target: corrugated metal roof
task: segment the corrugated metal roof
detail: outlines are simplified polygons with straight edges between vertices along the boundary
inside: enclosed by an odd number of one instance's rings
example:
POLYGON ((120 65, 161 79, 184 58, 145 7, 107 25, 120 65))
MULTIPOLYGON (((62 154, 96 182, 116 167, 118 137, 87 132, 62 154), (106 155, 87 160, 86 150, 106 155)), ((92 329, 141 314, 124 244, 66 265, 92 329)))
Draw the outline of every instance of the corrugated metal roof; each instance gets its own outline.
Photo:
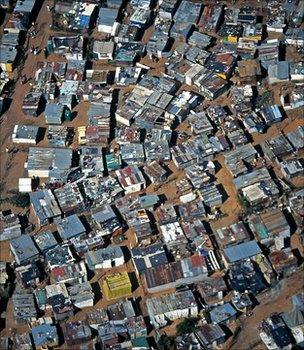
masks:
POLYGON ((118 10, 117 9, 103 8, 104 7, 100 8, 98 18, 98 24, 101 25, 113 26, 113 25, 116 20, 118 14, 118 10))
POLYGON ((225 249, 224 248, 224 253, 230 263, 234 262, 251 257, 252 257, 262 252, 256 241, 248 241, 250 242, 245 242, 235 246, 229 247, 225 249))
POLYGON ((224 322, 228 320, 232 317, 236 315, 237 312, 236 311, 229 302, 225 304, 221 305, 211 310, 210 313, 211 321, 217 323, 219 323, 224 322))

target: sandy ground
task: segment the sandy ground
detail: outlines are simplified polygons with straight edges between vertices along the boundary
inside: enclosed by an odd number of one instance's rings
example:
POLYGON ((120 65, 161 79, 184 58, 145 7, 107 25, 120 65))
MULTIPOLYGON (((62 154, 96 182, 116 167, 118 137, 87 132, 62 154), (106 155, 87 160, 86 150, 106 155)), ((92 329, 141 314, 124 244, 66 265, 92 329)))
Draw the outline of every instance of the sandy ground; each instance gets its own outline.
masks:
MULTIPOLYGON (((11 136, 14 125, 20 123, 30 124, 32 123, 40 126, 43 122, 42 116, 35 118, 28 118, 24 116, 21 110, 23 99, 26 93, 30 91, 30 81, 26 84, 23 85, 17 80, 12 98, 12 103, 9 110, 1 118, 0 134, 1 144, 1 163, 0 174, 1 180, 5 187, 6 191, 17 188, 17 184, 18 178, 23 176, 23 165, 27 155, 24 151, 21 150, 13 155, 6 153, 6 148, 10 149, 13 147, 11 139, 11 136)), ((33 78, 36 70, 37 62, 43 60, 44 58, 43 48, 45 47, 49 33, 49 26, 51 22, 51 16, 46 7, 47 4, 52 6, 52 1, 45 1, 45 6, 42 6, 36 22, 39 32, 36 38, 29 38, 28 50, 25 56, 25 64, 14 71, 14 78, 17 79, 24 75, 28 78, 33 78), (29 52, 29 49, 34 46, 35 47, 39 46, 42 50, 39 55, 34 55, 29 52)))
MULTIPOLYGON (((18 147, 19 151, 13 154, 6 152, 6 149, 12 149, 13 145, 11 139, 12 130, 15 124, 22 123, 38 125, 45 128, 44 113, 36 118, 28 118, 22 114, 21 107, 24 96, 31 89, 29 84, 22 85, 17 81, 12 98, 13 102, 9 110, 1 119, 0 129, 1 149, 0 158, 1 156, 0 180, 5 189, 3 197, 10 191, 18 188, 18 178, 24 176, 25 172, 22 165, 26 161, 28 146, 22 146, 18 147)), ((300 123, 304 123, 301 113, 298 111, 291 113, 283 122, 270 128, 265 135, 253 135, 254 139, 254 145, 258 145, 266 139, 277 135, 280 131, 287 132, 296 128, 300 123)), ((51 22, 51 17, 45 6, 43 6, 38 16, 37 20, 39 32, 38 36, 34 39, 30 38, 28 47, 39 46, 43 48, 51 31, 49 26, 51 22)), ((230 196, 235 193, 230 181, 231 176, 223 167, 218 174, 218 181, 224 185, 226 192, 230 195, 228 200, 224 203, 223 208, 233 219, 240 208, 238 204, 234 200, 235 196, 230 196)), ((38 61, 45 60, 43 52, 36 56, 28 52, 23 69, 15 72, 15 78, 25 74, 28 78, 33 78, 38 61)), ((85 102, 82 102, 75 107, 74 111, 77 112, 77 116, 71 123, 65 123, 66 125, 75 127, 86 124, 87 120, 86 114, 89 104, 85 102)), ((156 63, 154 63, 147 56, 141 60, 141 63, 146 64, 153 68, 150 73, 159 74, 163 71, 164 63, 163 59, 156 63)), ((213 104, 217 103, 230 105, 230 102, 225 95, 212 102, 206 101, 202 104, 213 104)), ((274 92, 275 100, 279 100, 280 88, 276 86, 271 88, 274 92)), ((298 55, 294 49, 288 47, 287 52, 287 56, 294 57, 298 55)), ((145 32, 143 40, 146 43, 152 32, 152 27, 145 32)), ((37 145, 42 146, 47 146, 47 142, 46 138, 37 145)), ((187 124, 186 120, 178 129, 183 130, 187 124)), ((219 155, 219 161, 222 165, 223 160, 219 155)), ((44 4, 48 4, 52 5, 52 1, 48 1, 44 4)), ((53 60, 52 56, 47 60, 53 60)))
POLYGON ((271 313, 276 312, 280 313, 291 309, 292 305, 291 299, 292 295, 303 291, 304 286, 303 271, 303 267, 299 272, 290 277, 280 282, 279 286, 270 291, 263 293, 257 298, 260 304, 254 310, 254 315, 241 321, 242 332, 240 332, 236 342, 232 345, 231 349, 235 350, 246 349, 251 349, 258 345, 260 349, 266 349, 264 345, 258 344, 260 340, 259 336, 258 327, 261 321, 269 316, 271 313))
MULTIPOLYGON (((1 141, 0 154, 0 173, 1 183, 5 186, 3 196, 7 195, 11 190, 17 189, 18 183, 18 178, 24 176, 24 169, 23 165, 26 160, 28 147, 18 147, 19 151, 15 153, 7 153, 6 150, 14 147, 11 140, 11 136, 14 125, 19 123, 34 124, 45 128, 45 123, 43 114, 35 118, 29 118, 23 115, 21 107, 24 96, 31 89, 29 84, 21 85, 18 80, 12 97, 13 101, 9 111, 0 119, 0 137, 1 141)), ((274 311, 274 303, 278 311, 285 310, 290 307, 290 296, 300 290, 303 286, 300 272, 287 281, 279 292, 274 295, 261 296, 260 304, 254 311, 254 316, 242 321, 242 331, 232 349, 250 349, 258 340, 257 326, 262 319, 274 311)), ((233 178, 230 172, 225 168, 223 155, 219 155, 215 158, 221 166, 216 175, 218 183, 222 184, 228 196, 221 208, 227 216, 211 224, 215 228, 232 224, 237 218, 242 208, 240 206, 236 198, 236 192, 232 182, 233 178)), ((304 125, 303 114, 300 110, 288 113, 285 121, 270 128, 266 134, 253 134, 254 145, 258 145, 267 139, 277 135, 281 132, 286 133, 296 129, 298 125, 304 125)), ((29 40, 29 47, 36 46, 44 47, 50 33, 51 15, 46 9, 47 4, 52 6, 53 1, 46 0, 39 14, 37 20, 39 32, 37 37, 29 40)), ((147 193, 164 194, 172 204, 178 204, 179 200, 176 194, 175 181, 185 176, 183 171, 177 169, 171 160, 168 165, 173 174, 170 181, 156 190, 152 183, 146 190, 147 193)), ((24 67, 14 72, 15 78, 24 74, 29 78, 33 79, 38 61, 44 60, 43 52, 39 55, 35 56, 27 52, 24 67)), ((82 102, 74 110, 78 114, 74 120, 66 125, 75 127, 87 124, 87 110, 90 104, 82 102)), ((19 333, 28 330, 28 326, 17 326, 12 318, 12 304, 9 300, 7 311, 7 320, 6 327, 1 335, 12 335, 12 329, 17 329, 19 333)), ((145 57, 140 62, 152 68, 149 74, 159 74, 164 71, 164 59, 156 63, 145 57)), ((0 259, 11 263, 12 259, 9 249, 9 242, 0 242, 0 259)), ((147 295, 141 281, 134 292, 134 297, 142 297, 141 306, 147 295)), ((213 102, 204 101, 203 105, 216 104, 231 105, 225 94, 213 102)), ((131 229, 126 232, 127 239, 123 244, 133 247, 135 235, 131 229)), ((99 271, 90 282, 101 284, 104 277, 109 271, 99 271)), ((135 271, 130 260, 123 267, 111 269, 111 272, 126 270, 131 273, 135 271)), ((274 93, 274 100, 279 103, 280 86, 269 87, 274 93)), ((300 55, 293 49, 287 48, 287 57, 298 59, 300 55)), ((101 298, 93 308, 104 307, 112 302, 101 298)), ((85 317, 85 310, 77 312, 70 320, 81 319, 85 317)), ((177 130, 188 131, 187 120, 179 126, 177 130)), ((299 247, 298 235, 292 238, 292 247, 299 247)), ((145 34, 143 41, 147 41, 153 30, 149 29, 145 34)), ((165 331, 174 333, 176 323, 165 331)), ((45 137, 38 146, 46 146, 47 142, 45 137)), ((1 209, 7 209, 10 205, 5 203, 1 209)), ((296 185, 300 186, 304 184, 301 179, 296 185)), ((20 210, 13 207, 14 211, 20 210)), ((280 177, 279 171, 275 169, 280 177)), ((52 60, 53 56, 47 59, 52 60)), ((144 316, 145 311, 143 306, 144 316)))

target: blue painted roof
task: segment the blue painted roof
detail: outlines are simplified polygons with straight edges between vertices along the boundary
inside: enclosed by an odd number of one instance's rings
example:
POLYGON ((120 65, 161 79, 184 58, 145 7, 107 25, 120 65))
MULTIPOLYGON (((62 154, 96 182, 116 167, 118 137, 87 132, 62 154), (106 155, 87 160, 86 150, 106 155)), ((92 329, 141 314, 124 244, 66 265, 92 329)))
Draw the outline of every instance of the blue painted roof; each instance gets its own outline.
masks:
POLYGON ((137 269, 139 273, 141 273, 148 269, 150 267, 156 267, 158 266, 167 264, 168 262, 166 254, 164 250, 163 244, 159 243, 161 244, 157 244, 151 245, 147 247, 140 247, 131 249, 134 264, 135 264, 137 269))
POLYGON ((27 262, 32 259, 36 258, 39 256, 39 252, 34 243, 32 239, 28 234, 24 234, 19 237, 12 240, 11 241, 10 246, 11 244, 11 249, 13 249, 16 260, 18 257, 18 264, 21 264, 27 262))
POLYGON ((153 195, 153 194, 151 195, 146 195, 139 197, 139 201, 140 201, 142 207, 145 208, 152 206, 153 206, 158 203, 159 198, 158 195, 153 195))
POLYGON ((217 323, 225 322, 226 321, 237 314, 236 310, 234 309, 230 303, 227 303, 216 307, 210 311, 210 313, 211 321, 217 323))
POLYGON ((67 240, 80 235, 86 232, 86 230, 81 221, 76 214, 74 214, 62 219, 62 221, 57 224, 57 229, 60 235, 63 240, 67 240))
POLYGON ((224 253, 228 260, 228 262, 234 262, 254 256, 262 252, 256 241, 253 240, 251 241, 239 244, 238 245, 229 247, 224 249, 224 253))
POLYGON ((32 328, 32 334, 34 341, 36 347, 48 345, 46 344, 52 344, 58 342, 57 330, 55 326, 50 324, 43 324, 32 328))
POLYGON ((297 294, 296 294, 292 296, 292 300, 293 306, 294 308, 298 308, 303 311, 304 311, 304 294, 299 294, 301 293, 297 294))
POLYGON ((89 27, 90 21, 90 16, 85 15, 81 15, 79 20, 78 22, 78 26, 81 28, 85 28, 89 27))

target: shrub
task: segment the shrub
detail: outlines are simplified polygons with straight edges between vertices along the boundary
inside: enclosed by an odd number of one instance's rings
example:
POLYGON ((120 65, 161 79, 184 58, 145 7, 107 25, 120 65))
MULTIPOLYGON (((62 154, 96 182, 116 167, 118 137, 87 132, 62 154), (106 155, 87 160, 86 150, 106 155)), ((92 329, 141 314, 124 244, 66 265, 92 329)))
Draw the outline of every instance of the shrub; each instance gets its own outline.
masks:
POLYGON ((193 317, 190 317, 185 319, 178 325, 177 326, 177 335, 187 334, 188 333, 192 333, 197 327, 197 323, 198 319, 193 317))
POLYGON ((29 207, 30 203, 30 199, 28 194, 26 192, 25 194, 21 193, 17 193, 17 194, 13 196, 10 198, 10 202, 14 205, 24 208, 29 207))

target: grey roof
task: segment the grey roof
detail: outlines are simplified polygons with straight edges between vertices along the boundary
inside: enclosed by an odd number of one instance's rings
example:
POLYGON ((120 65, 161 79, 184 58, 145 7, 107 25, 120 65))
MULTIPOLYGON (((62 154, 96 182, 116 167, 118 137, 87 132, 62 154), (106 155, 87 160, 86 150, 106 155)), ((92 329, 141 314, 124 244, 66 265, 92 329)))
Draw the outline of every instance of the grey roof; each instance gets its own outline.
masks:
POLYGON ((277 80, 289 80, 290 67, 288 61, 278 61, 280 62, 275 62, 269 65, 267 69, 268 69, 268 75, 270 82, 274 82, 273 83, 277 82, 277 80))
POLYGON ((112 54, 114 47, 114 42, 110 41, 100 41, 96 40, 98 41, 94 41, 93 48, 93 53, 96 54, 98 60, 99 57, 104 57, 108 55, 108 54, 112 54))
POLYGON ((187 333, 178 336, 175 338, 175 342, 176 346, 175 349, 181 350, 182 349, 186 349, 199 350, 201 349, 200 344, 197 338, 194 333, 187 333))
POLYGON ((302 28, 288 28, 285 33, 285 38, 291 40, 304 40, 304 29, 302 28))
POLYGON ((225 333, 218 324, 204 324, 203 326, 198 329, 195 333, 195 334, 201 343, 205 346, 211 345, 214 343, 213 342, 225 337, 225 333))
POLYGON ((60 235, 63 240, 67 240, 71 238, 76 237, 86 232, 86 230, 84 226, 76 214, 74 214, 62 219, 62 221, 57 224, 57 228, 60 235))
POLYGON ((112 341, 113 339, 117 340, 118 333, 122 334, 127 333, 128 330, 125 324, 117 324, 111 321, 107 322, 103 322, 102 324, 98 325, 98 329, 99 337, 100 338, 102 343, 106 343, 108 341, 112 341))
POLYGON ((165 141, 170 142, 172 135, 172 131, 170 130, 164 129, 160 129, 155 128, 148 130, 145 137, 145 141, 148 142, 154 142, 165 141))
POLYGON ((47 224, 49 220, 55 217, 57 217, 61 215, 61 211, 56 201, 54 196, 51 191, 52 190, 48 190, 44 189, 46 190, 32 192, 28 195, 30 195, 30 200, 36 215, 38 218, 41 225, 47 224))
POLYGON ((79 80, 83 80, 82 79, 85 69, 86 61, 77 59, 69 58, 67 64, 66 72, 65 77, 67 80, 71 80, 75 79, 75 74, 77 74, 79 80))
MULTIPOLYGON (((294 308, 298 308, 302 311, 304 312, 304 293, 299 293, 292 296, 292 301, 294 308)), ((304 190, 303 188, 303 192, 304 194, 304 190)))
POLYGON ((190 1, 183 0, 179 6, 174 16, 174 20, 175 22, 195 24, 197 22, 200 12, 201 8, 201 4, 192 2, 190 1))
POLYGON ((151 267, 155 267, 161 265, 167 264, 168 260, 162 243, 159 243, 145 247, 138 247, 134 248, 131 250, 132 256, 133 261, 136 267, 138 272, 141 273, 151 267))
POLYGON ((96 265, 102 264, 103 262, 108 260, 115 261, 115 259, 123 257, 123 253, 121 247, 117 246, 108 246, 108 247, 100 249, 94 251, 90 251, 85 254, 85 259, 88 266, 91 270, 94 270, 96 265))
POLYGON ((13 138, 24 139, 32 139, 36 140, 39 131, 39 127, 34 125, 16 125, 16 131, 14 130, 13 138))
POLYGON ((1 224, 0 231, 0 241, 4 241, 4 240, 16 238, 20 236, 21 236, 21 227, 20 223, 19 218, 16 214, 10 213, 6 214, 6 213, 0 211, 0 220, 1 224))
POLYGON ((190 113, 188 117, 189 123, 191 125, 192 131, 196 134, 204 133, 208 135, 212 134, 214 130, 212 125, 205 112, 203 110, 202 112, 194 113, 190 113))
POLYGON ((261 145, 264 153, 269 159, 273 161, 277 158, 281 158, 290 154, 293 150, 293 148, 284 135, 278 135, 278 136, 268 139, 263 143, 261 145))
POLYGON ((211 321, 217 323, 221 323, 226 321, 237 314, 236 310, 234 309, 230 303, 227 303, 216 307, 210 311, 210 313, 211 321))
POLYGON ((116 321, 125 320, 128 318, 134 317, 135 315, 135 311, 132 303, 131 300, 126 299, 122 299, 116 303, 108 306, 107 310, 109 315, 109 319, 112 321, 116 321))
POLYGON ((61 124, 64 111, 64 107, 65 108, 63 104, 55 103, 50 103, 46 105, 46 106, 44 114, 45 114, 45 119, 47 124, 61 124))
POLYGON ((148 103, 155 106, 160 108, 165 109, 173 98, 173 96, 162 91, 157 91, 157 90, 153 92, 148 99, 147 102, 148 103))
POLYGON ((90 282, 87 281, 85 282, 68 287, 69 296, 74 304, 80 303, 84 301, 93 300, 94 298, 94 294, 92 290, 92 286, 91 286, 90 282))
POLYGON ((162 51, 164 51, 167 45, 169 38, 166 34, 159 32, 155 32, 152 37, 151 36, 146 46, 147 53, 150 55, 156 54, 157 56, 159 52, 163 52, 162 55, 165 55, 166 53, 162 51))
POLYGON ((94 219, 96 221, 100 223, 106 222, 106 221, 111 219, 116 218, 116 216, 111 206, 106 204, 101 207, 98 208, 92 215, 92 216, 94 219))
POLYGON ((137 67, 117 67, 116 70, 115 81, 117 84, 128 85, 136 84, 137 81, 141 73, 142 69, 143 68, 137 67))
POLYGON ((23 13, 31 13, 36 2, 36 0, 18 0, 16 4, 14 9, 14 13, 20 12, 23 13))
POLYGON ((164 140, 160 140, 156 141, 146 142, 144 143, 145 153, 147 161, 160 160, 170 160, 171 156, 169 145, 168 146, 168 141, 164 140))
POLYGON ((233 183, 237 190, 241 189, 245 187, 249 186, 261 181, 270 180, 271 178, 268 169, 264 167, 253 171, 252 172, 241 175, 234 179, 233 178, 233 183))
POLYGON ((128 164, 136 164, 144 161, 145 160, 145 156, 144 149, 143 145, 139 143, 131 143, 129 144, 122 144, 121 147, 121 154, 122 160, 128 164))
POLYGON ((72 261, 74 261, 72 254, 68 245, 57 245, 56 247, 50 250, 46 253, 46 259, 49 264, 50 265, 59 266, 63 265, 72 261))
POLYGON ((17 55, 17 51, 15 47, 6 45, 0 45, 0 62, 3 63, 12 63, 14 62, 17 55))
POLYGON ((89 119, 91 119, 95 117, 109 117, 110 115, 110 110, 111 106, 109 103, 101 102, 93 102, 95 103, 91 103, 88 111, 88 115, 89 119))
POLYGON ((261 109, 261 114, 267 124, 270 125, 277 122, 281 121, 283 117, 282 118, 282 114, 278 106, 279 105, 273 105, 269 106, 264 106, 262 110, 261 109))
POLYGON ((74 213, 77 211, 82 211, 84 207, 83 200, 83 198, 77 184, 73 183, 68 183, 63 186, 59 188, 54 190, 54 194, 63 213, 74 213))
POLYGON ((302 174, 304 169, 302 164, 300 160, 289 160, 281 162, 281 170, 283 173, 287 178, 290 177, 302 174))
POLYGON ((199 193, 205 205, 206 205, 210 207, 214 206, 221 205, 223 200, 223 196, 221 193, 220 189, 217 185, 216 183, 210 183, 199 189, 199 193))
POLYGON ((12 251, 15 257, 18 264, 21 264, 29 261, 33 259, 38 258, 39 254, 39 252, 34 243, 31 237, 27 234, 26 234, 12 240, 10 244, 11 246, 12 251))
MULTIPOLYGON (((71 96, 76 94, 79 86, 79 81, 70 80, 66 80, 64 81, 63 81, 61 86, 60 87, 60 97, 63 95, 67 95, 71 97, 71 96)), ((53 104, 48 104, 47 107, 51 105, 55 105, 53 104)))
POLYGON ((153 91, 159 91, 163 92, 170 93, 174 90, 176 90, 176 81, 173 80, 173 78, 166 76, 159 77, 153 76, 145 75, 140 81, 138 85, 143 86, 153 91))
POLYGON ((153 323, 157 328, 157 321, 155 320, 155 316, 160 315, 166 314, 166 313, 174 311, 183 310, 186 308, 196 307, 196 302, 192 290, 185 290, 178 293, 169 294, 158 296, 150 297, 146 299, 146 305, 148 313, 153 323))
POLYGON ((114 8, 119 8, 122 4, 123 0, 107 0, 107 6, 111 8, 113 7, 114 8))
POLYGON ((201 48, 205 48, 209 45, 211 41, 211 37, 208 35, 195 31, 194 31, 192 35, 190 37, 188 41, 190 44, 195 45, 201 48))
POLYGON ((45 114, 48 115, 53 116, 53 115, 57 116, 58 114, 61 115, 63 111, 64 106, 60 104, 54 103, 48 103, 46 106, 45 110, 45 114))
POLYGON ((289 77, 289 62, 287 61, 279 61, 277 64, 277 74, 278 78, 282 80, 284 79, 288 79, 289 77))
POLYGON ((119 183, 117 179, 112 177, 104 178, 96 177, 92 177, 94 178, 89 178, 84 180, 83 185, 84 183, 84 190, 87 197, 94 201, 94 204, 100 205, 113 202, 117 198, 122 194, 123 190, 119 183))
POLYGON ((16 46, 19 44, 20 32, 12 32, 6 29, 5 28, 1 39, 0 40, 1 44, 13 46, 13 45, 16 46))
POLYGON ((45 231, 43 232, 37 233, 34 237, 34 239, 38 247, 43 253, 50 249, 54 248, 58 243, 57 242, 55 238, 53 233, 50 231, 45 231))
POLYGON ((58 338, 56 326, 51 324, 42 324, 32 328, 32 334, 35 346, 38 347, 49 344, 57 343, 58 342, 58 338))
MULTIPOLYGON (((24 347, 27 349, 32 349, 32 343, 30 335, 30 333, 26 333, 18 334, 18 333, 14 335, 12 339, 13 341, 13 343, 16 349, 21 349, 24 347)), ((3 349, 9 349, 7 348, 9 347, 5 348, 3 349)), ((1 345, 2 347, 2 342, 1 345)))
POLYGON ((252 241, 242 243, 238 245, 229 247, 224 249, 224 253, 227 258, 229 263, 231 263, 244 259, 252 257, 262 252, 256 241, 252 240, 252 241))
POLYGON ((60 171, 69 169, 71 164, 72 156, 72 150, 70 149, 48 148, 40 147, 29 147, 27 170, 46 170, 57 169, 60 171))
POLYGON ((150 4, 151 0, 131 0, 130 2, 132 7, 135 7, 133 8, 139 7, 148 8, 150 4))
POLYGON ((139 201, 141 209, 142 208, 150 208, 157 204, 159 200, 159 199, 158 195, 151 194, 147 194, 147 195, 140 196, 138 199, 139 201))
POLYGON ((246 145, 239 146, 237 147, 233 150, 226 153, 225 156, 226 163, 233 163, 233 159, 242 159, 246 161, 250 160, 248 161, 252 160, 252 157, 256 155, 257 151, 255 149, 252 144, 244 144, 246 145))
POLYGON ((304 126, 300 126, 295 130, 286 134, 286 136, 289 141, 294 147, 297 151, 298 150, 304 147, 304 126))
POLYGON ((83 321, 77 321, 75 322, 69 322, 62 324, 62 328, 65 338, 67 345, 70 345, 80 343, 87 341, 91 338, 92 333, 90 327, 83 321))
POLYGON ((304 311, 303 311, 298 308, 294 308, 294 309, 288 312, 284 312, 281 316, 287 326, 290 328, 299 326, 304 325, 304 311))
POLYGON ((14 314, 14 318, 18 321, 22 322, 35 320, 36 318, 37 313, 35 305, 34 297, 33 293, 29 293, 24 291, 20 289, 24 287, 20 287, 17 286, 12 297, 14 314))
POLYGON ((118 14, 118 10, 116 9, 105 8, 101 7, 99 11, 98 20, 97 19, 98 25, 107 25, 112 26, 116 20, 118 14))
POLYGON ((87 173, 89 177, 90 176, 100 175, 104 171, 104 167, 102 153, 102 148, 100 147, 90 147, 84 146, 79 148, 80 160, 80 165, 82 169, 82 172, 87 173))
POLYGON ((132 14, 130 18, 130 24, 135 26, 140 27, 147 23, 148 20, 150 15, 150 11, 147 9, 140 7, 139 8, 135 8, 135 10, 132 14))

